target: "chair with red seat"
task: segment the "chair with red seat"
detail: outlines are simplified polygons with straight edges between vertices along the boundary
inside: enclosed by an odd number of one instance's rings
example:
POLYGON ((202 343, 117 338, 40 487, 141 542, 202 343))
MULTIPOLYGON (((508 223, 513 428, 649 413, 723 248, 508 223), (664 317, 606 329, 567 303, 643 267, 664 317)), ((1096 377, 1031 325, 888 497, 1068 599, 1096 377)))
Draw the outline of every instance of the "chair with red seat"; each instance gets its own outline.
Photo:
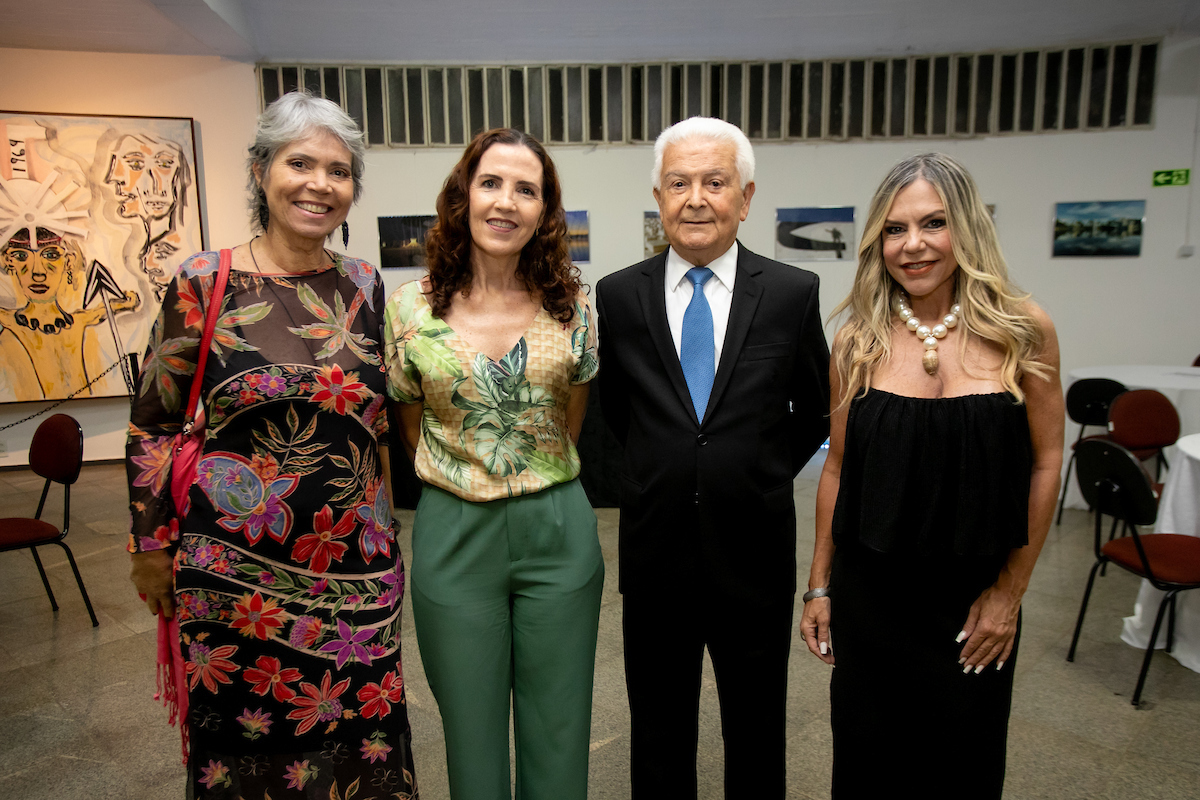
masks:
POLYGON ((68 532, 70 516, 70 488, 78 479, 82 464, 83 436, 81 428, 75 419, 65 414, 55 414, 41 423, 35 433, 29 449, 29 466, 36 474, 46 479, 35 516, 31 518, 0 518, 0 552, 29 548, 32 553, 53 610, 58 611, 58 606, 37 550, 40 546, 54 544, 60 546, 66 554, 94 627, 98 626, 98 621, 72 552, 64 540, 68 532), (61 529, 41 518, 52 483, 61 483, 64 488, 64 519, 61 529))
POLYGON ((1152 491, 1149 478, 1135 454, 1113 442, 1101 440, 1084 440, 1077 448, 1079 486, 1085 498, 1096 511, 1094 546, 1096 561, 1091 570, 1067 659, 1073 662, 1088 602, 1097 572, 1101 566, 1110 562, 1148 581, 1156 588, 1165 593, 1160 604, 1131 703, 1136 706, 1139 702, 1165 612, 1169 611, 1166 648, 1169 653, 1174 644, 1175 599, 1179 592, 1200 588, 1200 538, 1172 533, 1140 534, 1137 526, 1152 525, 1157 517, 1158 502, 1152 491), (1105 513, 1124 523, 1124 536, 1102 543, 1102 517, 1105 513))
POLYGON ((1155 458, 1155 481, 1161 480, 1161 468, 1169 465, 1163 452, 1164 448, 1174 445, 1180 436, 1181 428, 1179 415, 1170 400, 1159 391, 1151 389, 1139 389, 1121 393, 1110 403, 1108 421, 1108 438, 1132 452, 1142 462, 1155 458))
MULTIPOLYGON (((1117 381, 1104 378, 1079 379, 1071 384, 1066 395, 1066 411, 1071 420, 1080 425, 1079 433, 1072 449, 1062 487, 1058 508, 1056 524, 1061 524, 1065 499, 1072 469, 1075 459, 1075 447, 1083 440, 1086 427, 1091 426, 1107 427, 1108 421, 1109 407, 1114 398, 1126 391, 1125 385, 1117 381)), ((1104 434, 1098 434, 1091 438, 1104 438, 1104 434)))

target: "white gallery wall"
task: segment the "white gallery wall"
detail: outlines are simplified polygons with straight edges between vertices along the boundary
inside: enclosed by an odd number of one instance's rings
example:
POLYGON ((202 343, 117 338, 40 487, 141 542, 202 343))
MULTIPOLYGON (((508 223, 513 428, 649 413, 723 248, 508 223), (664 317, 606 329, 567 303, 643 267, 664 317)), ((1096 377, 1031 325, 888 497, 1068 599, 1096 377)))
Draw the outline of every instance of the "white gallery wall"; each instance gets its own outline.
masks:
MULTIPOLYGON (((1181 259, 1176 251, 1200 235, 1200 200, 1189 187, 1150 188, 1153 170, 1191 168, 1200 180, 1196 143, 1200 98, 1200 38, 1167 40, 1162 53, 1153 130, 868 143, 758 145, 757 191, 739 239, 750 249, 772 256, 776 207, 855 205, 860 225, 875 187, 894 162, 914 153, 937 149, 957 157, 972 171, 987 202, 995 204, 1000 240, 1014 278, 1046 308, 1058 325, 1064 373, 1081 366, 1124 363, 1189 365, 1200 350, 1200 255, 1181 259), (1140 258, 1050 258, 1055 202, 1146 199, 1146 222, 1140 258)), ((0 110, 195 117, 196 121, 206 239, 210 247, 231 246, 248 239, 244 161, 258 104, 253 66, 214 58, 122 55, 0 49, 0 110)), ((651 148, 647 146, 551 147, 563 184, 567 209, 589 211, 591 263, 581 266, 586 281, 593 286, 602 276, 642 259, 642 213, 655 208, 650 189, 651 148)), ((374 149, 368 152, 365 195, 350 215, 350 254, 378 261, 378 216, 433 214, 436 195, 460 152, 453 149, 403 150, 374 149)), ((121 458, 128 406, 119 399, 72 401, 63 408, 82 421, 87 438, 86 459, 121 458)), ((824 262, 811 267, 822 276, 822 309, 827 314, 849 291, 855 265, 824 262)), ((0 432, 0 466, 24 464, 35 422, 0 432)), ((38 410, 44 403, 0 405, 0 426, 38 410)))

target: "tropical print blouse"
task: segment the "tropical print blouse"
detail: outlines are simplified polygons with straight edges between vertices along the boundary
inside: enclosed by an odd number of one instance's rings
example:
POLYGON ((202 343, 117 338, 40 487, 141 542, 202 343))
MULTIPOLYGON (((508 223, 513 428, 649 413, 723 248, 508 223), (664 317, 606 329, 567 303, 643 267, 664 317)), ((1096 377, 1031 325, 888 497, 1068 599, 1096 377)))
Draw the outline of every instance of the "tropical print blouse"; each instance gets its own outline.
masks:
POLYGON ((568 434, 566 411, 570 386, 589 382, 598 372, 597 329, 590 303, 582 291, 576 299, 574 316, 569 323, 558 322, 543 307, 509 354, 494 362, 435 315, 416 281, 397 288, 386 305, 384 330, 389 396, 402 403, 423 402, 421 433, 416 459, 416 474, 424 481, 469 501, 482 502, 531 493, 577 478, 580 468, 578 453, 568 434))

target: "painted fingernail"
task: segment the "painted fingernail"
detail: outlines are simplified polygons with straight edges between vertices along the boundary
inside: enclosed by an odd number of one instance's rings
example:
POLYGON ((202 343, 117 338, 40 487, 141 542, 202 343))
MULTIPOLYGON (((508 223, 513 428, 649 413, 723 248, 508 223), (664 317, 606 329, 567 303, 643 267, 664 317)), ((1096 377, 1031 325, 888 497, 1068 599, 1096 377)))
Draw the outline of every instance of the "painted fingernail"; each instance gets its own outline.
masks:
POLYGON ((967 674, 971 672, 972 666, 968 664, 963 670, 963 674, 967 674))
POLYGON ((984 670, 985 666, 984 664, 980 664, 975 670, 974 673, 978 675, 979 674, 984 670))
POLYGON ((960 632, 956 638, 956 643, 960 643, 964 641, 968 636, 965 630, 960 632))
POLYGON ((997 671, 1001 670, 1003 667, 1005 662, 1000 660, 997 664, 997 668, 996 666, 997 671))
POLYGON ((820 642, 819 646, 819 650, 822 655, 826 655, 827 653, 828 647, 826 642, 820 642))
POLYGON ((965 663, 966 659, 965 657, 960 657, 959 661, 958 659, 958 664, 961 665, 965 663))

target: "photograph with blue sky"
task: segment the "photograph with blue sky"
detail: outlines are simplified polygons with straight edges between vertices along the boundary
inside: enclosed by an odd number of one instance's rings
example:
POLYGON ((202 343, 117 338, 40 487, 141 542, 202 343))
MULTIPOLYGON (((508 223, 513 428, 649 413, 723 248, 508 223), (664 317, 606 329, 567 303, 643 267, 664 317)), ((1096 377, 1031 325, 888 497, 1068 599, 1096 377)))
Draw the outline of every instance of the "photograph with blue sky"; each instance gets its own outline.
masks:
POLYGON ((1066 202, 1056 204, 1053 251, 1054 257, 1135 257, 1140 255, 1145 209, 1145 200, 1066 202))

